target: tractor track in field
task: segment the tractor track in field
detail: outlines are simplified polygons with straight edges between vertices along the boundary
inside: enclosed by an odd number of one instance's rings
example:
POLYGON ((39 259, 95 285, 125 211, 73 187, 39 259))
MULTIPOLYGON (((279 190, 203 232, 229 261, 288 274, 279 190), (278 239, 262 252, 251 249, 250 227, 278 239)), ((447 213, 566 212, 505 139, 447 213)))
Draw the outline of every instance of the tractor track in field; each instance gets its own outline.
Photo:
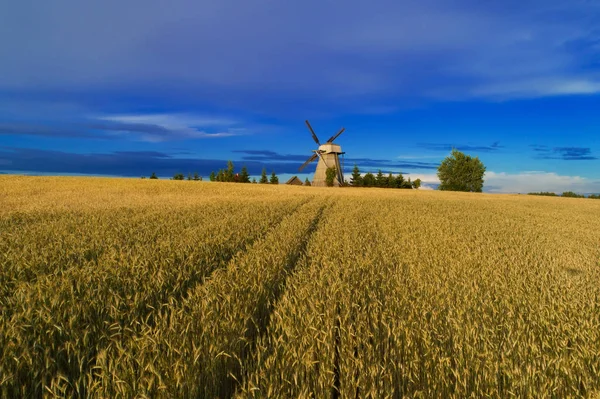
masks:
POLYGON ((249 344, 246 351, 242 354, 241 359, 244 367, 234 371, 228 378, 228 383, 223 384, 223 390, 219 396, 223 398, 232 398, 236 393, 240 383, 248 372, 255 367, 252 354, 256 347, 257 340, 266 333, 270 323, 273 310, 276 308, 279 301, 286 291, 286 283, 288 278, 296 269, 300 260, 306 255, 308 244, 317 230, 322 216, 326 209, 330 208, 336 203, 333 201, 320 207, 310 224, 303 239, 296 248, 290 255, 287 264, 283 272, 283 277, 281 283, 277 285, 277 289, 273 292, 273 296, 272 300, 268 302, 266 309, 256 309, 256 313, 265 317, 259 318, 253 328, 249 328, 246 335, 249 344))

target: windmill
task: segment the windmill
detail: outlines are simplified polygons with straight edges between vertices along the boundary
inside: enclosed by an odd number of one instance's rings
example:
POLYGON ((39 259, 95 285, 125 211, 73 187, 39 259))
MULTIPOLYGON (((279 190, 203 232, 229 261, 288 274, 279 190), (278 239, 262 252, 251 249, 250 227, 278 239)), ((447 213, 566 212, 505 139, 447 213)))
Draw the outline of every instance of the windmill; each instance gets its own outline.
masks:
POLYGON ((305 122, 311 133, 313 139, 319 147, 317 150, 313 150, 314 154, 299 168, 299 171, 303 170, 306 166, 317 159, 318 161, 312 184, 314 186, 326 186, 326 172, 328 168, 332 167, 336 169, 336 176, 334 180, 334 186, 342 186, 344 182, 342 166, 341 168, 340 165, 339 155, 345 154, 343 153, 339 145, 333 143, 333 141, 343 133, 345 129, 342 127, 340 131, 328 139, 326 143, 322 144, 320 142, 307 119, 305 122))

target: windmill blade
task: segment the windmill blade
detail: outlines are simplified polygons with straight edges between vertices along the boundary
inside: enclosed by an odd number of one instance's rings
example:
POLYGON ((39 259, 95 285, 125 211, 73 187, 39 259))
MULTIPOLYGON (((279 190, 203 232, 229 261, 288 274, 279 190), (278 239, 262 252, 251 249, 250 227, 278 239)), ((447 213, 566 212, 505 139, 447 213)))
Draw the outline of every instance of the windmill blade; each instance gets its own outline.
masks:
POLYGON ((305 122, 312 135, 313 139, 316 143, 316 144, 320 146, 320 144, 319 140, 314 131, 308 120, 305 121, 305 122))
POLYGON ((332 142, 338 137, 345 131, 345 129, 343 126, 342 129, 336 134, 330 138, 327 142, 330 143, 332 142))
POLYGON ((315 153, 298 169, 300 171, 304 169, 305 167, 316 159, 318 158, 318 153, 315 153))

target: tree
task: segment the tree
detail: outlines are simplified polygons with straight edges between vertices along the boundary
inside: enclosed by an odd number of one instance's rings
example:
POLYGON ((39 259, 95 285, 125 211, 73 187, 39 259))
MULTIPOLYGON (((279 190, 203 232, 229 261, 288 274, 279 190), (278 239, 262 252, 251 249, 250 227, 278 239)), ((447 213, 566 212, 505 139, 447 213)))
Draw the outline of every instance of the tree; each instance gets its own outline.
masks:
POLYGON ((190 181, 192 180, 192 176, 191 173, 188 173, 187 180, 190 181))
POLYGON ((217 173, 216 177, 216 181, 218 182, 222 182, 226 181, 225 173, 221 168, 217 173))
POLYGON ((156 172, 152 172, 152 173, 149 179, 158 179, 158 178, 155 173, 156 172))
POLYGON ((311 183, 308 178, 306 178, 304 184, 304 186, 311 186, 311 183))
POLYGON ((266 168, 263 168, 261 175, 261 177, 259 181, 260 184, 266 184, 268 183, 267 172, 266 173, 266 168))
POLYGON ((173 176, 172 180, 184 180, 184 177, 183 173, 178 173, 173 176))
POLYGON ((398 188, 403 188, 404 186, 405 181, 403 176, 401 173, 396 177, 395 182, 395 187, 398 188))
POLYGON ((362 185, 362 178, 358 167, 355 163, 353 170, 350 182, 352 186, 358 187, 362 185))
POLYGON ((333 187, 336 175, 336 168, 334 167, 328 167, 326 171, 326 185, 329 187, 333 187))
POLYGON ((214 171, 211 171, 211 173, 209 177, 209 180, 212 182, 216 181, 216 175, 214 171))
POLYGON ((563 197, 580 198, 584 198, 584 195, 578 194, 572 191, 566 191, 568 192, 563 192, 561 196, 563 197))
POLYGON ((234 166, 232 161, 230 159, 227 164, 227 169, 225 173, 225 181, 228 182, 233 182, 235 173, 234 172, 234 166))
POLYGON ((195 172, 193 178, 194 181, 202 181, 202 176, 201 178, 197 172, 195 172))
POLYGON ((362 181, 364 187, 374 187, 376 184, 376 179, 374 175, 372 173, 368 172, 363 176, 362 181))
POLYGON ((478 157, 473 158, 453 148, 451 155, 444 159, 438 168, 438 177, 441 183, 437 189, 448 191, 482 192, 484 180, 483 179, 486 169, 478 157))
POLYGON ((378 187, 385 187, 386 185, 386 179, 381 170, 379 170, 377 175, 376 176, 376 181, 375 185, 378 187))
POLYGON ((257 184, 256 178, 252 178, 252 184, 257 184))
POLYGON ((243 166, 239 177, 239 182, 244 183, 250 183, 250 177, 246 166, 243 166))
POLYGON ((419 189, 421 185, 421 180, 417 178, 415 181, 413 181, 412 185, 414 189, 419 189))
POLYGON ((395 188, 395 179, 392 174, 391 171, 386 179, 385 186, 388 188, 395 188))
POLYGON ((277 176, 274 171, 273 171, 270 178, 270 184, 279 184, 279 181, 277 176))

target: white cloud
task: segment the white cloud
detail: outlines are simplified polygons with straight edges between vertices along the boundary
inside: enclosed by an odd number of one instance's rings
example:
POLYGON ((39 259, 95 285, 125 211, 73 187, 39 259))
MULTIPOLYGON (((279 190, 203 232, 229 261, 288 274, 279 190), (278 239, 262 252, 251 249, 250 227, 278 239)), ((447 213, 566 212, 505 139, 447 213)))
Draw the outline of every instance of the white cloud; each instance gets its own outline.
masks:
POLYGON ((140 135, 146 141, 155 142, 159 142, 175 138, 220 138, 240 135, 244 134, 245 129, 237 126, 238 122, 232 119, 200 116, 178 113, 169 114, 164 112, 163 114, 142 114, 112 115, 100 116, 98 119, 122 124, 122 132, 133 132, 140 135), (211 128, 217 131, 206 131, 211 128), (149 127, 144 131, 143 126, 149 127))
MULTIPOLYGON (((516 173, 510 173, 487 171, 484 177, 484 192, 497 193, 524 193, 546 191, 561 193, 567 191, 571 191, 579 193, 600 193, 600 180, 591 179, 579 176, 560 175, 552 172, 534 171, 527 171, 516 173)), ((410 177, 413 181, 418 178, 422 180, 422 185, 421 189, 426 190, 434 189, 440 182, 436 174, 428 174, 410 173, 405 176, 410 177)))
POLYGON ((591 179, 579 176, 560 175, 552 172, 530 171, 521 172, 517 174, 510 174, 502 172, 491 172, 486 172, 485 178, 484 191, 496 193, 522 193, 546 191, 561 193, 565 191, 573 191, 579 193, 596 193, 600 192, 600 180, 591 179), (486 186, 488 186, 489 190, 485 190, 486 186))

